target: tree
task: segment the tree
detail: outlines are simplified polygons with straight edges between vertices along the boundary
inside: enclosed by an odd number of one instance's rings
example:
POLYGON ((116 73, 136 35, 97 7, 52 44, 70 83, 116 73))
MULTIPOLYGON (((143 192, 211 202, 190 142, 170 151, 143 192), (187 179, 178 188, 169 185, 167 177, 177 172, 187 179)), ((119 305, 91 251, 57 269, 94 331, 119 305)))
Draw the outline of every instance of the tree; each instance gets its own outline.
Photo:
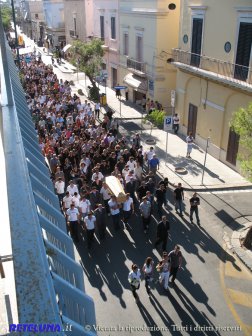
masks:
POLYGON ((238 155, 238 159, 241 164, 241 168, 246 177, 252 182, 252 102, 245 108, 240 108, 233 114, 232 119, 230 123, 231 128, 238 134, 240 138, 239 143, 240 147, 238 155))
POLYGON ((11 27, 11 17, 12 13, 11 8, 6 5, 3 5, 1 8, 1 14, 3 26, 5 31, 9 31, 11 27))
POLYGON ((97 87, 95 78, 100 72, 103 60, 104 52, 102 48, 102 41, 99 39, 93 39, 90 41, 85 43, 80 41, 75 41, 69 51, 72 53, 71 63, 76 66, 78 66, 79 70, 84 72, 89 79, 92 85, 90 91, 90 95, 91 99, 96 101, 99 100, 99 88, 97 87))

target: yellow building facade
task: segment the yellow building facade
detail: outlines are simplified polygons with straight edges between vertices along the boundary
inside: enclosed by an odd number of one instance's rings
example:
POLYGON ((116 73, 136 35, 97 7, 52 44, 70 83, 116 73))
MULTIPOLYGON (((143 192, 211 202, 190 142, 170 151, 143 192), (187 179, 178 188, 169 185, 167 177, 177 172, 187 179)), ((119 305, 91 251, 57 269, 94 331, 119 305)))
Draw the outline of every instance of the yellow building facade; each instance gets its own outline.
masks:
POLYGON ((151 100, 160 102, 166 110, 170 107, 171 93, 176 87, 176 69, 167 61, 171 56, 172 48, 178 46, 180 5, 180 0, 174 0, 169 1, 161 0, 144 0, 140 1, 136 0, 122 0, 119 2, 120 50, 119 71, 118 84, 128 86, 128 92, 129 100, 141 104, 141 100, 145 96, 151 100))
POLYGON ((183 0, 181 4, 180 27, 178 48, 173 49, 173 64, 177 68, 176 99, 176 111, 180 116, 182 134, 192 132, 197 144, 204 148, 208 137, 210 137, 209 153, 239 172, 239 164, 237 160, 237 154, 239 150, 239 138, 230 128, 229 124, 234 111, 241 107, 246 107, 252 100, 252 53, 251 49, 252 35, 252 0, 224 0, 220 1, 194 0, 183 0))

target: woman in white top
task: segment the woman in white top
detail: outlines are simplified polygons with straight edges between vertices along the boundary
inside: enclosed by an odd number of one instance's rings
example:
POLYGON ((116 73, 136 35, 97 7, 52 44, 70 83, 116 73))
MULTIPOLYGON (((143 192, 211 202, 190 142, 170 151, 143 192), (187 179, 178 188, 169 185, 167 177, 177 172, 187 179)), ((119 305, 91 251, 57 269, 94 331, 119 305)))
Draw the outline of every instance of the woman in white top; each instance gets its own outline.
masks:
POLYGON ((146 290, 148 295, 150 296, 151 292, 150 287, 150 282, 152 281, 153 277, 153 273, 154 269, 153 267, 154 263, 151 257, 147 257, 143 266, 142 270, 144 274, 145 284, 146 290))
POLYGON ((133 264, 131 268, 132 268, 132 272, 131 270, 128 276, 128 280, 130 284, 131 290, 136 302, 140 301, 139 300, 139 297, 137 293, 135 292, 140 288, 141 274, 140 270, 136 264, 133 264))
POLYGON ((159 280, 160 284, 164 283, 163 284, 165 290, 169 290, 168 283, 169 285, 169 274, 170 274, 169 270, 170 266, 168 253, 167 252, 163 252, 163 258, 159 263, 157 266, 157 269, 160 273, 159 280))

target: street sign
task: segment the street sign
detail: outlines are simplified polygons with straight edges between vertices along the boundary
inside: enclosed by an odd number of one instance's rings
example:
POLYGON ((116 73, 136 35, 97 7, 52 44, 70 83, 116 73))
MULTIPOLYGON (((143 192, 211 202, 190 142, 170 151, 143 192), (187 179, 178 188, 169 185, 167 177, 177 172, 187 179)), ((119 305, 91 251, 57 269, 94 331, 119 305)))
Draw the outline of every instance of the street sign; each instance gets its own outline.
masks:
POLYGON ((172 120, 173 119, 172 116, 165 116, 164 119, 164 131, 168 132, 168 131, 172 130, 172 123, 173 125, 172 120))
POLYGON ((116 90, 120 90, 127 89, 127 86, 115 86, 114 89, 116 90))

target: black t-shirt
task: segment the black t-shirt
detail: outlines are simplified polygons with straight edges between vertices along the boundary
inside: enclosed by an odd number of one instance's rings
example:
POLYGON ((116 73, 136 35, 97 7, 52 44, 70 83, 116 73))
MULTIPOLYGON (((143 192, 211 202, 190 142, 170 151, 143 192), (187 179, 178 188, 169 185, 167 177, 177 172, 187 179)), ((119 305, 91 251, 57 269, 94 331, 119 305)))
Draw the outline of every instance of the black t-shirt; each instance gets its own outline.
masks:
POLYGON ((197 207, 200 202, 200 201, 199 197, 192 197, 190 200, 191 207, 193 208, 197 207))
POLYGON ((182 198, 183 192, 183 188, 182 187, 180 188, 176 188, 174 191, 176 200, 181 200, 182 198))

